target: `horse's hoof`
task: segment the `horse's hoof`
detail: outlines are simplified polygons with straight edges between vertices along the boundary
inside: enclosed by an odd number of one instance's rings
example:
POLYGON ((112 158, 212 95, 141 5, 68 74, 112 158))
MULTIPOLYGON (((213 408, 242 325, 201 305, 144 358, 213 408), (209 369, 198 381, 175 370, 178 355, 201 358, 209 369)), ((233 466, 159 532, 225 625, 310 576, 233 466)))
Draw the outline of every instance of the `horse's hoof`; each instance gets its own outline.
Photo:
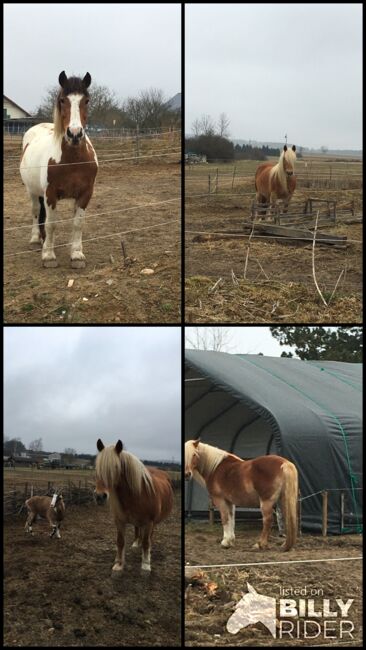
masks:
POLYGON ((137 542, 133 542, 132 546, 131 547, 132 549, 139 550, 141 548, 141 544, 140 544, 137 542))
POLYGON ((221 545, 223 548, 228 548, 234 545, 233 544, 233 543, 229 541, 223 541, 222 540, 221 545))
POLYGON ((43 266, 46 268, 54 268, 58 267, 58 261, 55 259, 44 259, 43 261, 42 259, 43 266))
POLYGON ((151 566, 146 564, 142 564, 141 567, 142 576, 143 575, 150 575, 151 571, 151 566))
POLYGON ((122 564, 120 563, 115 563, 112 568, 112 571, 117 572, 122 572, 123 568, 122 564))
POLYGON ((75 259, 74 261, 72 258, 71 263, 71 267, 74 268, 78 269, 79 268, 85 268, 86 264, 85 260, 75 259))

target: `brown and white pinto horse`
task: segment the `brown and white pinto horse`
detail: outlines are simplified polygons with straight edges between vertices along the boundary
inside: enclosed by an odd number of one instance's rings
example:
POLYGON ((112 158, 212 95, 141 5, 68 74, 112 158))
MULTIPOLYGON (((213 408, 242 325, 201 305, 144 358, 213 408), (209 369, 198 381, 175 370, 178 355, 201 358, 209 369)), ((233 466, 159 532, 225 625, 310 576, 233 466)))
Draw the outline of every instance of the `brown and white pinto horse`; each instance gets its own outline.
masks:
POLYGON ((151 543, 154 526, 169 516, 173 506, 173 490, 168 474, 164 471, 151 467, 147 468, 137 457, 123 449, 120 439, 115 446, 104 447, 102 441, 98 438, 97 445, 99 452, 96 461, 96 500, 99 505, 105 504, 108 496, 117 529, 117 553, 112 571, 123 571, 125 559, 125 529, 127 524, 132 524, 135 528, 135 537, 132 547, 137 548, 142 546, 142 571, 151 572, 151 543))
POLYGON ((285 521, 286 533, 286 540, 283 545, 284 550, 290 550, 296 541, 297 527, 298 474, 295 465, 286 459, 276 455, 261 456, 255 459, 246 461, 228 452, 203 443, 199 439, 185 442, 185 478, 194 478, 207 489, 211 498, 220 512, 224 535, 221 545, 225 547, 233 546, 235 536, 234 532, 235 522, 235 506, 244 507, 260 507, 263 515, 263 530, 256 548, 266 549, 273 518, 273 507, 280 497, 285 521))
MULTIPOLYGON (((263 163, 257 169, 255 176, 256 200, 257 204, 269 204, 273 207, 278 199, 283 200, 284 204, 284 212, 287 212, 288 206, 296 187, 296 178, 294 174, 294 167, 296 159, 296 148, 294 144, 292 149, 288 149, 286 144, 282 150, 278 163, 274 165, 271 163, 263 163)), ((266 209, 260 211, 262 215, 266 215, 266 209)))
POLYGON ((60 531, 61 523, 65 515, 65 506, 61 492, 55 492, 53 497, 45 496, 34 496, 26 500, 25 503, 28 511, 28 515, 25 526, 25 530, 33 536, 33 532, 32 525, 38 516, 47 520, 52 528, 50 535, 51 538, 56 534, 56 538, 61 538, 60 531))
POLYGON ((58 94, 54 111, 54 123, 43 123, 30 128, 25 134, 23 140, 23 152, 20 167, 20 173, 32 202, 33 225, 30 243, 36 246, 42 245, 42 261, 44 267, 57 267, 57 262, 54 249, 55 241, 55 223, 57 219, 56 204, 61 199, 73 199, 75 203, 71 249, 71 267, 76 268, 85 268, 85 258, 82 248, 82 227, 86 209, 91 198, 98 167, 96 153, 85 131, 89 98, 88 88, 92 78, 88 72, 83 79, 75 77, 68 78, 63 70, 59 76, 60 90, 58 94))

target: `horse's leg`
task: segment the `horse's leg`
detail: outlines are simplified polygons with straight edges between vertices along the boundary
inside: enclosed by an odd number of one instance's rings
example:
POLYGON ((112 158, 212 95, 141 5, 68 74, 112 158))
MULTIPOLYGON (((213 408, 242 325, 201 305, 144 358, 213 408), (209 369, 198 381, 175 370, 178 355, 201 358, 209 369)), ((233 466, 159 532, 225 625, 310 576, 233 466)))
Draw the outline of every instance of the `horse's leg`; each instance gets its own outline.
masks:
POLYGON ((25 527, 25 531, 31 533, 32 537, 34 534, 32 528, 32 524, 33 524, 36 518, 36 515, 32 513, 29 513, 26 522, 25 527))
POLYGON ((32 228, 30 242, 31 245, 38 248, 43 242, 40 234, 39 223, 39 216, 41 207, 39 201, 39 197, 34 195, 30 195, 32 206, 32 221, 33 219, 32 228))
POLYGON ((57 525, 56 536, 57 538, 61 538, 60 530, 61 524, 61 523, 60 521, 57 525))
POLYGON ((53 268, 58 266, 58 264, 54 250, 55 232, 55 222, 57 218, 57 214, 56 209, 51 206, 47 205, 47 198, 45 195, 44 204, 45 202, 46 213, 45 230, 46 236, 45 240, 43 244, 42 253, 42 258, 43 266, 47 268, 53 268))
POLYGON ((72 234, 71 251, 71 264, 72 268, 85 268, 85 256, 82 249, 82 228, 84 220, 86 210, 75 204, 75 210, 74 214, 72 234))
POLYGON ((139 527, 135 526, 134 529, 135 533, 135 537, 132 546, 132 548, 140 548, 141 546, 141 531, 139 527))
POLYGON ((273 510, 274 500, 268 500, 262 501, 261 499, 260 505, 263 517, 263 526, 262 533, 259 540, 255 545, 254 548, 266 549, 268 545, 268 540, 273 520, 273 510))
POLYGON ((143 530, 142 537, 142 559, 141 570, 151 572, 151 541, 153 529, 153 523, 151 522, 145 526, 143 530))
POLYGON ((221 520, 223 527, 223 538, 221 542, 221 545, 226 548, 232 546, 233 546, 235 538, 234 532, 235 520, 235 507, 229 502, 224 499, 215 498, 214 501, 220 512, 221 520))
POLYGON ((117 540, 117 552, 114 564, 112 568, 113 571, 122 571, 124 567, 125 555, 125 525, 118 522, 117 527, 118 527, 117 540))
POLYGON ((52 530, 50 534, 51 539, 56 533, 57 536, 57 524, 51 524, 52 528, 52 530))

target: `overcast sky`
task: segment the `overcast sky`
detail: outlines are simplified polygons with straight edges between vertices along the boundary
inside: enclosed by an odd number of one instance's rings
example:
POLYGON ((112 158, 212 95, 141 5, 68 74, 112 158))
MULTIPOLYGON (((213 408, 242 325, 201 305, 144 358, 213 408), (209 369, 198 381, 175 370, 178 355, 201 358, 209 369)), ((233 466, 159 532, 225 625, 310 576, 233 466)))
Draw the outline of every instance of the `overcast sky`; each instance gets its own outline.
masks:
POLYGON ((120 438, 128 450, 142 459, 180 461, 181 437, 181 332, 179 327, 138 327, 116 328, 94 327, 5 327, 4 344, 4 405, 4 436, 12 438, 18 436, 27 447, 32 440, 42 437, 44 451, 62 451, 69 446, 79 453, 96 453, 96 441, 100 436, 105 444, 114 444, 120 438))
POLYGON ((4 94, 30 113, 38 106, 50 87, 57 85, 60 72, 65 69, 67 75, 84 76, 88 70, 95 82, 115 91, 118 98, 123 100, 149 88, 160 88, 168 100, 181 90, 181 4, 166 4, 124 4, 77 4, 5 4, 4 14, 4 94))
POLYGON ((234 139, 283 142, 287 132, 289 143, 309 147, 349 148, 362 149, 362 4, 221 4, 186 4, 186 22, 185 90, 186 94, 186 132, 190 132, 194 120, 207 113, 216 122, 223 111, 228 115, 230 136, 234 139))
MULTIPOLYGON (((232 353, 251 354, 257 354, 262 353, 266 356, 280 357, 283 351, 287 352, 291 350, 294 355, 294 349, 289 346, 280 346, 276 339, 273 338, 268 327, 252 327, 227 327, 219 328, 224 330, 226 343, 224 351, 232 353)), ((186 335, 185 340, 185 346, 192 349, 193 347, 188 340, 192 341, 196 340, 196 327, 186 327, 185 330, 186 335)), ((200 328, 201 331, 208 328, 200 328)))

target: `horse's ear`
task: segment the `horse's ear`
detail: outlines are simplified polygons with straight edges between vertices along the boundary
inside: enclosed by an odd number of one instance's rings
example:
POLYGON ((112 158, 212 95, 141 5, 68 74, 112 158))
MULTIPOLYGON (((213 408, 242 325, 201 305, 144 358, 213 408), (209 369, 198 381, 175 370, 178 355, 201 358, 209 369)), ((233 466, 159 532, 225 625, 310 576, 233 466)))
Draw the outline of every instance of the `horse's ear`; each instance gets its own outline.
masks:
POLYGON ((295 153, 296 149, 296 146, 294 145, 293 144, 292 149, 295 153))
POLYGON ((102 439, 98 439, 97 444, 97 448, 99 452, 100 450, 100 452, 104 449, 104 445, 101 440, 102 439))
POLYGON ((283 148, 283 149, 286 153, 287 149, 287 145, 285 144, 283 148))
POLYGON ((59 82, 61 87, 64 87, 67 81, 67 77, 65 71, 62 71, 59 76, 59 82))
POLYGON ((87 88, 90 86, 91 82, 91 75, 87 72, 83 80, 83 83, 86 89, 87 88))
POLYGON ((123 449, 123 445, 121 441, 119 439, 115 446, 115 450, 118 455, 120 454, 123 449))
POLYGON ((199 443, 201 442, 200 438, 196 439, 193 443, 193 445, 197 448, 199 443))

